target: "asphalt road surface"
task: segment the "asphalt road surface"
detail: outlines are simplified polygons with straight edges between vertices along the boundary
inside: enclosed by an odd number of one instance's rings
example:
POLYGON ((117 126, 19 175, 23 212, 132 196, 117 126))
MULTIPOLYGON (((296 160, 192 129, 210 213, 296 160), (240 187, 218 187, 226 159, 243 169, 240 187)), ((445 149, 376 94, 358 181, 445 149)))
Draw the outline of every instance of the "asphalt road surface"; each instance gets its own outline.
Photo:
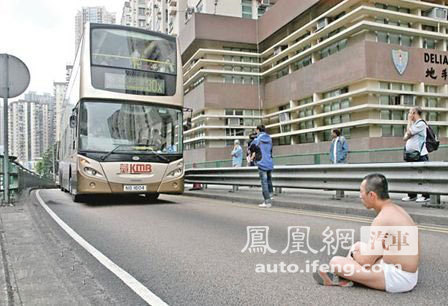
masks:
MULTIPOLYGON (((39 195, 52 211, 79 235, 166 303, 170 305, 333 305, 356 304, 398 305, 405 304, 423 305, 448 303, 447 285, 448 281, 448 229, 428 228, 420 232, 422 244, 418 286, 411 292, 403 294, 390 294, 357 286, 351 288, 325 287, 319 285, 313 280, 311 263, 317 260, 321 263, 327 263, 331 257, 328 253, 328 247, 339 255, 345 255, 344 240, 339 240, 339 247, 335 249, 337 238, 333 235, 337 229, 354 230, 355 240, 359 240, 359 229, 370 222, 365 218, 329 215, 281 208, 261 209, 255 206, 193 197, 163 195, 155 203, 146 203, 144 199, 111 197, 94 199, 89 203, 73 203, 69 195, 57 190, 40 190, 39 195), (302 233, 308 229, 309 246, 301 244, 299 253, 292 237, 288 249, 288 228, 292 226, 302 226, 302 233), (270 250, 266 249, 266 229, 268 240, 270 250)), ((116 304, 145 305, 144 301, 125 284, 73 241, 70 237, 60 230, 60 235, 72 246, 69 251, 76 253, 79 263, 94 279, 96 287, 101 288, 116 304)), ((59 227, 37 202, 35 194, 32 199, 36 216, 47 219, 48 226, 59 227)))

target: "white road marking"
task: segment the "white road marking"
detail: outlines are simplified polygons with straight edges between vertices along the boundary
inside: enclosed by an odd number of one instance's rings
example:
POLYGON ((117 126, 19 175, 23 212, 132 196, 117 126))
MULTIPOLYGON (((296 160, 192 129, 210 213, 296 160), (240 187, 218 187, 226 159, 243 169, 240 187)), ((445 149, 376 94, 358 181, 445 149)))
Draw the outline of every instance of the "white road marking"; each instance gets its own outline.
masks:
POLYGON ((153 293, 131 275, 113 262, 84 239, 71 228, 54 213, 45 203, 40 196, 40 191, 36 191, 36 195, 38 200, 41 205, 61 228, 80 245, 103 265, 120 279, 131 289, 146 302, 150 305, 156 306, 161 305, 169 305, 153 293))

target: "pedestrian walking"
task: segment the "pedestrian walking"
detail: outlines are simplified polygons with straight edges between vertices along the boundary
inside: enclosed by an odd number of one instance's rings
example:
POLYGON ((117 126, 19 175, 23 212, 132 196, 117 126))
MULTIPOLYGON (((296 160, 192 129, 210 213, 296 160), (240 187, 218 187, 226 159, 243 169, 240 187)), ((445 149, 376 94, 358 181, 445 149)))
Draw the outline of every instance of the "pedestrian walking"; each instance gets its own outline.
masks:
POLYGON ((272 140, 270 136, 266 131, 264 125, 260 125, 256 127, 257 136, 252 143, 250 147, 251 154, 252 160, 255 159, 258 169, 259 175, 261 182, 262 191, 264 202, 258 206, 264 208, 268 208, 272 206, 273 189, 272 180, 273 161, 272 158, 272 140))
POLYGON ((235 140, 234 143, 234 147, 231 153, 232 159, 232 167, 241 167, 242 165, 243 155, 243 151, 241 146, 239 140, 235 140))
MULTIPOLYGON (((414 107, 409 110, 408 117, 408 123, 406 132, 403 139, 406 141, 405 148, 405 152, 404 157, 406 162, 422 162, 429 161, 428 151, 426 147, 427 129, 426 131, 427 124, 421 119, 422 111, 420 107, 414 107)), ((406 202, 411 201, 415 201, 421 203, 429 202, 430 198, 430 195, 426 193, 421 195, 422 196, 417 196, 417 193, 407 193, 409 194, 401 200, 406 202)))

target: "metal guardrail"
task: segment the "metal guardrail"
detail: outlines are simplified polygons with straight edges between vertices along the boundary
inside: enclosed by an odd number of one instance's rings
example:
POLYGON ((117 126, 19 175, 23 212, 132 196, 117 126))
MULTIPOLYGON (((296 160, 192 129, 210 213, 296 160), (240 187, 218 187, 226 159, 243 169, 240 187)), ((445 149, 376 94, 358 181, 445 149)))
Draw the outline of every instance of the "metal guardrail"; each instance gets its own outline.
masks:
MULTIPOLYGON (((432 200, 432 204, 440 204, 440 195, 448 195, 448 162, 415 162, 413 163, 385 163, 351 164, 311 165, 287 166, 277 166, 272 173, 273 186, 277 188, 293 188, 350 191, 358 191, 363 178, 370 173, 381 173, 386 176, 389 183, 389 191, 397 193, 428 193, 435 196, 432 200)), ((216 185, 249 186, 260 186, 260 182, 257 167, 247 167, 245 168, 195 168, 186 170, 185 182, 216 185)))
POLYGON ((55 182, 51 179, 43 176, 41 176, 17 163, 15 163, 16 166, 18 170, 19 184, 19 190, 21 191, 27 188, 35 187, 40 188, 55 188, 56 186, 55 182))
MULTIPOLYGON (((369 163, 398 162, 402 162, 403 154, 402 156, 403 147, 399 147, 395 148, 386 148, 362 150, 350 150, 348 156, 348 163, 369 163)), ((275 165, 295 165, 330 164, 329 153, 327 152, 316 152, 314 153, 300 153, 288 155, 280 155, 272 157, 275 165)), ((218 160, 186 164, 186 169, 195 168, 208 168, 231 167, 232 163, 232 159, 227 159, 225 160, 218 160)), ((448 156, 448 144, 442 144, 436 152, 430 154, 430 159, 436 161, 446 160, 446 156, 448 156)), ((244 166, 246 166, 246 161, 243 159, 244 166)))
MULTIPOLYGON (((19 194, 24 190, 28 188, 34 187, 39 188, 55 188, 56 186, 54 182, 51 179, 41 176, 34 172, 24 167, 18 163, 14 161, 10 161, 9 166, 9 179, 10 201, 14 203, 19 194)), ((3 167, 0 167, 0 201, 4 201, 3 196, 3 167)), ((0 165, 4 161, 0 158, 0 165)))

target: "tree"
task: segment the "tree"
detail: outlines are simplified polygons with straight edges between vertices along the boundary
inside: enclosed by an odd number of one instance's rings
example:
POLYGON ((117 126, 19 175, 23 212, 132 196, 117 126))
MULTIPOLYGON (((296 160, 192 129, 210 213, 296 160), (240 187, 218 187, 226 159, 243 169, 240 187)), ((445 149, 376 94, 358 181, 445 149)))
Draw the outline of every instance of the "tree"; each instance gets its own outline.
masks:
POLYGON ((56 146, 56 144, 55 144, 51 146, 47 150, 42 157, 42 161, 39 161, 36 166, 36 172, 42 175, 46 178, 48 178, 53 179, 53 175, 54 169, 53 170, 54 164, 54 158, 55 154, 54 153, 56 146), (40 168, 38 168, 40 164, 41 164, 40 168), (40 173, 39 171, 38 169, 40 169, 40 173))
POLYGON ((41 160, 37 162, 35 166, 35 169, 36 173, 42 176, 43 174, 43 163, 41 160))

